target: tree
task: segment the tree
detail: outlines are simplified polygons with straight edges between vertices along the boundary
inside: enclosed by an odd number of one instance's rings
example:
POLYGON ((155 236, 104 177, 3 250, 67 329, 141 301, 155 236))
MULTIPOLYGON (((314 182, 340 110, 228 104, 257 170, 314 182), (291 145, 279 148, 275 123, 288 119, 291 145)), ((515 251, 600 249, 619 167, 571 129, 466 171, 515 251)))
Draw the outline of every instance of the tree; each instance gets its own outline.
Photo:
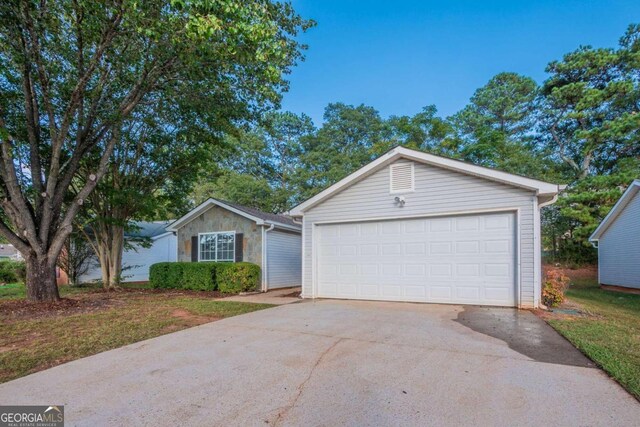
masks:
POLYGON ((544 102, 543 119, 541 133, 546 136, 546 141, 563 162, 570 166, 576 179, 583 179, 594 173, 608 173, 620 158, 635 157, 640 155, 640 74, 640 25, 631 25, 621 40, 619 49, 604 48, 596 49, 586 46, 564 56, 563 60, 550 63, 547 70, 551 75, 543 87, 544 102))
POLYGON ((41 2, 30 0, 9 0, 0 4, 0 184, 2 212, 9 221, 0 221, 0 232, 24 255, 27 266, 27 298, 34 301, 53 301, 59 299, 55 278, 56 261, 71 232, 74 219, 86 200, 107 171, 113 150, 121 140, 125 122, 131 119, 141 104, 181 99, 187 93, 198 93, 207 107, 232 104, 247 115, 273 106, 287 86, 283 76, 301 55, 301 46, 293 37, 313 24, 298 17, 290 4, 266 1, 149 0, 142 2, 131 0, 90 1, 76 0, 41 2), (91 158, 93 167, 81 170, 86 158, 91 158))
POLYGON ((374 148, 384 141, 389 139, 390 135, 384 120, 380 116, 378 111, 371 107, 363 105, 353 106, 340 103, 332 103, 327 106, 324 113, 324 122, 322 126, 315 134, 303 139, 298 180, 302 199, 308 198, 320 189, 332 184, 351 173, 371 160, 375 155, 374 148))
POLYGON ((392 116, 385 121, 389 131, 385 130, 385 139, 377 144, 373 150, 376 155, 380 155, 394 147, 399 145, 436 154, 443 154, 447 141, 450 137, 452 132, 452 128, 449 122, 442 118, 437 116, 437 109, 434 105, 430 105, 423 108, 422 111, 412 116, 392 116))
MULTIPOLYGON (((213 156, 207 156, 209 151, 215 151, 217 139, 214 133, 232 125, 228 121, 236 118, 231 112, 223 114, 224 104, 215 113, 216 117, 221 117, 221 123, 213 119, 210 124, 206 121, 208 109, 200 113, 197 121, 186 107, 191 107, 188 97, 170 105, 160 99, 151 107, 141 106, 133 117, 124 123, 120 133, 121 137, 115 148, 106 173, 101 181, 87 199, 83 218, 86 225, 83 229, 88 243, 94 250, 101 267, 103 285, 106 289, 115 288, 119 285, 122 271, 122 256, 125 244, 125 232, 130 229, 132 221, 159 217, 167 219, 171 214, 184 214, 186 207, 186 195, 198 174, 205 159, 213 160, 213 156)), ((93 163, 90 158, 82 168, 91 167, 93 163)))
POLYGON ((549 168, 545 161, 545 153, 540 151, 536 143, 535 132, 538 86, 531 78, 512 73, 500 73, 492 78, 486 85, 476 90, 468 105, 449 119, 456 135, 447 142, 446 148, 450 155, 481 165, 524 175, 541 178, 549 168))
POLYGON ((85 241, 83 236, 75 230, 67 240, 57 260, 57 264, 60 269, 66 273, 71 285, 77 285, 80 277, 90 269, 94 260, 94 253, 90 245, 85 241))
POLYGON ((193 193, 196 203, 200 203, 210 197, 214 197, 242 204, 269 212, 280 213, 286 211, 299 202, 299 193, 298 188, 299 160, 302 150, 302 141, 314 133, 315 129, 310 118, 304 114, 298 115, 288 112, 273 112, 264 115, 259 125, 253 127, 249 130, 228 136, 226 144, 229 148, 224 160, 212 168, 194 188, 193 193))

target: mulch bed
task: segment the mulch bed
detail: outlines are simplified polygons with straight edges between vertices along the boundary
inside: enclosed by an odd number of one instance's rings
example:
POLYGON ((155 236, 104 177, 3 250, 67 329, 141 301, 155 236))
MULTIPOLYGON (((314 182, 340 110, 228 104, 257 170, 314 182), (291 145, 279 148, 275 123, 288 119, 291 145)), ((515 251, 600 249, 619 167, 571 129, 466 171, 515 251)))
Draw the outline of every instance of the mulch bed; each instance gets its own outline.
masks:
POLYGON ((149 289, 140 289, 122 288, 115 291, 105 291, 100 289, 90 290, 63 298, 59 301, 50 303, 36 303, 21 299, 12 299, 0 302, 0 321, 14 321, 26 319, 33 320, 53 317, 96 312, 124 304, 126 299, 137 298, 154 297, 161 294, 170 297, 190 296, 206 299, 213 299, 225 296, 217 291, 211 292, 183 290, 149 289))
POLYGON ((556 266, 549 264, 545 264, 543 267, 543 272, 545 273, 551 269, 558 270, 568 277, 572 279, 593 279, 597 278, 597 266, 586 266, 578 268, 568 268, 560 266, 556 266))
POLYGON ((32 320, 63 315, 68 315, 100 311, 119 304, 116 300, 107 296, 100 298, 85 298, 79 297, 67 298, 63 298, 59 301, 50 303, 35 303, 20 299, 10 300, 0 303, 0 318, 4 321, 14 321, 24 319, 28 319, 32 320))

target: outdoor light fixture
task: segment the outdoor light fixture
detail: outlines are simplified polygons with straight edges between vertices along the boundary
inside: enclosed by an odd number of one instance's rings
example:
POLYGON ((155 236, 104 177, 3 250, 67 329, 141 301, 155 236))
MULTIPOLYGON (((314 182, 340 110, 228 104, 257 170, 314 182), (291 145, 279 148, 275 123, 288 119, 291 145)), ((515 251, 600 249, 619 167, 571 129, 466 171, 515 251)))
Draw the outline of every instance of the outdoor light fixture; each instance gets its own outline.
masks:
POLYGON ((396 196, 395 199, 396 204, 400 207, 402 207, 405 205, 406 201, 404 197, 405 196, 396 196))

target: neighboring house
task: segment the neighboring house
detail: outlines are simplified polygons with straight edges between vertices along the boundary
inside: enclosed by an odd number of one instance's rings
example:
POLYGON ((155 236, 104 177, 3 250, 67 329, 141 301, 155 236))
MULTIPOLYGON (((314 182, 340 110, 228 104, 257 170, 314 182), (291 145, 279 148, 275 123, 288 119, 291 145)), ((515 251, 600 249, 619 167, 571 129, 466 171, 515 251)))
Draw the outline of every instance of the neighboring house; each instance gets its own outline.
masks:
MULTIPOLYGON (((125 234, 125 239, 132 247, 127 249, 123 252, 122 263, 123 270, 122 274, 124 282, 143 282, 149 280, 149 268, 152 264, 160 262, 176 261, 176 237, 173 232, 167 230, 167 226, 173 221, 157 221, 155 222, 135 222, 135 228, 125 234)), ((91 268, 79 278, 80 283, 101 280, 101 270, 97 258, 93 258, 91 268)))
POLYGON ((299 286, 301 282, 301 226, 288 216, 268 213, 244 206, 211 198, 206 201, 172 224, 167 230, 177 232, 178 248, 177 261, 187 261, 250 262, 261 266, 262 276, 262 292, 270 289, 299 286))
POLYGON ((599 283, 603 285, 619 286, 640 289, 640 180, 634 180, 609 213, 596 229, 589 239, 598 249, 598 267, 599 283))
POLYGON ((404 148, 397 147, 291 210, 290 215, 303 221, 303 265, 302 296, 308 299, 317 297, 529 307, 538 307, 541 294, 540 208, 555 201, 561 186, 404 148))
POLYGON ((11 244, 4 243, 0 245, 0 259, 23 260, 22 256, 18 250, 11 244))

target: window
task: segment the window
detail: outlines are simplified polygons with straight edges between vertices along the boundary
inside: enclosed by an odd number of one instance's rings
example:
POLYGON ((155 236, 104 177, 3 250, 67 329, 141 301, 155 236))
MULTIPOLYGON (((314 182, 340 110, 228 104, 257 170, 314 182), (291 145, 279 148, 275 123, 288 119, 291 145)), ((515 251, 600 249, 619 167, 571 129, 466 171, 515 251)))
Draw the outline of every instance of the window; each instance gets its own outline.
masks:
POLYGON ((199 234, 199 244, 198 261, 235 261, 235 232, 226 232, 204 233, 199 234))
POLYGON ((410 192, 414 191, 414 163, 396 163, 391 165, 390 166, 390 193, 395 193, 410 192))

